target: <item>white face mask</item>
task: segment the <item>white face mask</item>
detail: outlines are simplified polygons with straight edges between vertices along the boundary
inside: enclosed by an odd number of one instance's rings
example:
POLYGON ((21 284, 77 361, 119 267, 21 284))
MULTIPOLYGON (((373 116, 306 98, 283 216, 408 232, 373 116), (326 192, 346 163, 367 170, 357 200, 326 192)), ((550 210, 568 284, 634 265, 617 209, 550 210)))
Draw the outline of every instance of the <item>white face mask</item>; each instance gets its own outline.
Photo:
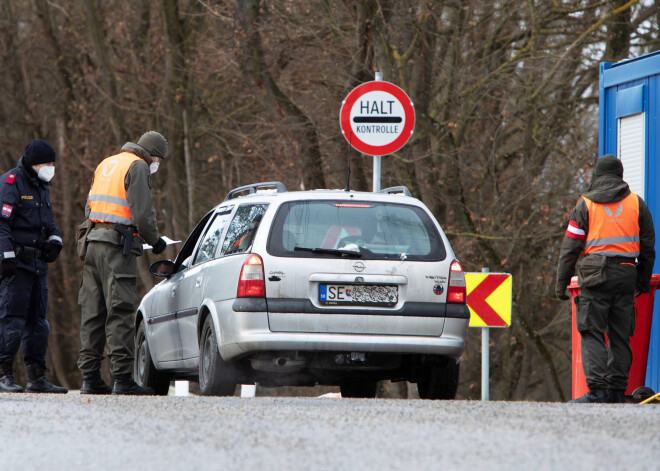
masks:
POLYGON ((155 174, 158 170, 160 164, 153 162, 155 163, 151 163, 149 169, 150 167, 150 170, 151 174, 155 174))
POLYGON ((38 178, 44 181, 48 182, 54 177, 55 171, 55 167, 53 166, 44 166, 39 169, 37 173, 38 178))

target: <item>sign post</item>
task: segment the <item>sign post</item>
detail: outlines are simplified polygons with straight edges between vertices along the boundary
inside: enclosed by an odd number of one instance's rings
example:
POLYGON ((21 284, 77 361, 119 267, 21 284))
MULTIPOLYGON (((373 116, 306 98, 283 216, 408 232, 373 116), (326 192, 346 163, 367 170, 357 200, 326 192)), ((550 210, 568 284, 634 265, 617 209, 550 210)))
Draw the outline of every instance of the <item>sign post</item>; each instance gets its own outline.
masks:
POLYGON ((382 81, 382 73, 377 72, 375 81, 365 83, 353 89, 342 103, 340 114, 340 126, 344 136, 351 146, 360 152, 374 157, 373 181, 373 191, 380 191, 381 160, 383 155, 387 155, 395 152, 405 145, 413 133, 415 121, 414 105, 406 93, 399 87, 391 83, 382 81))
POLYGON ((488 268, 482 268, 482 273, 465 273, 467 300, 468 307, 470 311, 470 327, 482 327, 482 401, 489 401, 489 328, 494 327, 508 327, 511 323, 512 299, 512 278, 510 274, 491 274, 488 268))
MULTIPOLYGON (((482 401, 489 401, 489 335, 490 331, 488 326, 482 327, 482 368, 481 375, 482 373, 481 383, 482 401)), ((483 266, 482 273, 489 273, 489 268, 483 266)))
MULTIPOLYGON (((373 176, 372 191, 376 192, 380 191, 381 187, 380 186, 381 173, 382 155, 373 155, 373 176)), ((382 81, 382 72, 375 72, 375 81, 382 81)))

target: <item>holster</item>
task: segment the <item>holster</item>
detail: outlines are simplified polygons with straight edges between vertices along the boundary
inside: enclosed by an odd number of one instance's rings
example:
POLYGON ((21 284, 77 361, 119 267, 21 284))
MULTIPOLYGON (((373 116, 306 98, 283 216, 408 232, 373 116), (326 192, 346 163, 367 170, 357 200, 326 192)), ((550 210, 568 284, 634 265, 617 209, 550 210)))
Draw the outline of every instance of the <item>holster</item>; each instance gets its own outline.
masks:
POLYGON ((121 234, 120 243, 122 246, 122 255, 126 256, 130 255, 133 241, 134 227, 117 223, 114 227, 115 230, 121 234))
POLYGON ((20 245, 16 245, 15 250, 16 258, 25 264, 29 264, 33 263, 35 259, 41 258, 41 250, 37 248, 33 247, 20 245))

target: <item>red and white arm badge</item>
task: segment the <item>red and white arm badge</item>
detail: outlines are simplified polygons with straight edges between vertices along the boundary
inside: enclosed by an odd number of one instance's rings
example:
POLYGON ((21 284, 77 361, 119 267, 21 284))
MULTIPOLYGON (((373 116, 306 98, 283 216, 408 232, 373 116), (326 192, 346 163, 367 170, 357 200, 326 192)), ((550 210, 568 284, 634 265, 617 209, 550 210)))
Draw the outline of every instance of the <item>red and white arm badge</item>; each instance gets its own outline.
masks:
POLYGON ((586 240, 586 232, 578 226, 578 225, 575 221, 571 220, 569 223, 565 236, 578 240, 586 240))

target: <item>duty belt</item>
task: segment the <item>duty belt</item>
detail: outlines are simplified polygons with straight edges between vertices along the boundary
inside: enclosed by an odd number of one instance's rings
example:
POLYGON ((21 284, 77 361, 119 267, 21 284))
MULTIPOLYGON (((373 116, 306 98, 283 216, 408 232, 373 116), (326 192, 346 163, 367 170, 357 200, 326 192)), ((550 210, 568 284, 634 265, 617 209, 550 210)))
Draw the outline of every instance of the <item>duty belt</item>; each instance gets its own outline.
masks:
POLYGON ((137 235, 137 229, 135 226, 116 223, 100 222, 94 222, 94 228, 100 228, 109 229, 117 231, 120 235, 120 243, 122 246, 122 253, 125 257, 131 253, 132 244, 134 235, 137 235))
POLYGON ((39 259, 43 253, 39 248, 21 245, 15 245, 15 251, 16 257, 22 262, 26 264, 31 264, 35 259, 39 259))
POLYGON ((630 263, 635 264, 635 262, 636 258, 634 257, 616 256, 612 256, 614 257, 606 257, 606 263, 609 264, 630 263))
POLYGON ((101 228, 113 230, 115 229, 115 225, 114 223, 104 222, 94 222, 94 228, 101 228))

